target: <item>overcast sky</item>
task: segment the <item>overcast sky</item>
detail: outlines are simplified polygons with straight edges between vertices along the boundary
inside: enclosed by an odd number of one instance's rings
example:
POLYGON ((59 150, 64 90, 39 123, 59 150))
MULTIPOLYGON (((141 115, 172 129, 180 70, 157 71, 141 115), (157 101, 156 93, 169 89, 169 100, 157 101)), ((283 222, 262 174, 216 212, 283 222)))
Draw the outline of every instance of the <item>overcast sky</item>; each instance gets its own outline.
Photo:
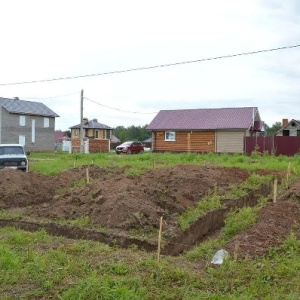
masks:
POLYGON ((194 0, 153 0, 149 1, 137 0, 118 1, 88 0, 81 1, 55 0, 0 1, 1 16, 0 21, 1 34, 0 61, 0 97, 19 98, 25 100, 42 102, 59 115, 56 121, 56 129, 66 130, 80 122, 80 90, 84 90, 84 106, 83 115, 90 119, 97 118, 99 122, 112 127, 149 124, 159 110, 168 109, 210 108, 258 106, 262 120, 270 126, 283 118, 300 119, 300 47, 284 50, 207 61, 139 71, 41 83, 6 85, 1 84, 95 74, 203 59, 260 50, 300 44, 300 0, 212 0, 208 1, 194 0))

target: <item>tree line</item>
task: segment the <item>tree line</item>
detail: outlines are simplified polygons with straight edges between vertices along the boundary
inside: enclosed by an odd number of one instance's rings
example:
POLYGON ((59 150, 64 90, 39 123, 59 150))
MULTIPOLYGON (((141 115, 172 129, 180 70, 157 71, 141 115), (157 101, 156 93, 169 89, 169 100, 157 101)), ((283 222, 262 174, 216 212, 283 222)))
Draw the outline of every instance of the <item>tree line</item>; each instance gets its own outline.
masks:
POLYGON ((113 135, 117 137, 121 142, 129 141, 130 140, 143 141, 151 137, 151 133, 150 131, 146 129, 148 125, 140 126, 135 126, 133 125, 129 127, 119 126, 117 126, 113 131, 113 135))
POLYGON ((276 122, 271 126, 267 126, 269 125, 265 124, 266 135, 271 136, 269 135, 273 135, 282 128, 282 123, 278 121, 276 122))

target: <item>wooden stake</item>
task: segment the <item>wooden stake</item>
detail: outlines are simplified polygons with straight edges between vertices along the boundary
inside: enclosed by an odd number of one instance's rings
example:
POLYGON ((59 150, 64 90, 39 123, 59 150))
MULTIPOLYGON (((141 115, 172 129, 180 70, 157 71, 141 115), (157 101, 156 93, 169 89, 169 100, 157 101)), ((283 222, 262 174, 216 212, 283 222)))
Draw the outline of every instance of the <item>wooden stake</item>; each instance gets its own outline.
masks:
POLYGON ((159 232, 158 239, 158 244, 157 257, 157 261, 159 264, 160 260, 160 256, 161 246, 161 242, 162 226, 162 222, 163 218, 161 215, 160 220, 159 232))
POLYGON ((89 170, 90 169, 86 168, 86 182, 89 183, 90 182, 89 175, 89 170))
POLYGON ((234 256, 234 260, 236 261, 238 257, 239 248, 240 244, 239 246, 239 241, 235 241, 234 256))
POLYGON ((191 133, 188 133, 187 140, 187 152, 190 153, 191 151, 191 133))
POLYGON ((274 183, 274 192, 273 203, 276 203, 277 201, 277 180, 278 182, 277 178, 275 178, 274 183))
POLYGON ((289 179, 291 167, 291 163, 289 161, 288 166, 287 174, 286 181, 286 189, 290 188, 289 187, 289 179))

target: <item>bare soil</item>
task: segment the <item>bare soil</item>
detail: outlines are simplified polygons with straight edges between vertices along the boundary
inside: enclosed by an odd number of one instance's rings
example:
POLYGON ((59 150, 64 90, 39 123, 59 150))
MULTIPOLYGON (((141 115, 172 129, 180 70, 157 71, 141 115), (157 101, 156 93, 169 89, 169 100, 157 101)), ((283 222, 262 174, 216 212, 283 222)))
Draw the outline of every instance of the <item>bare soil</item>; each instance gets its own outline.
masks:
MULTIPOLYGON (((87 218, 90 229, 102 227, 130 235, 131 231, 136 231, 148 233, 159 227, 159 219, 163 215, 164 223, 164 231, 173 235, 177 233, 177 217, 215 188, 221 194, 232 185, 238 185, 248 178, 248 172, 237 168, 225 168, 210 166, 180 165, 181 166, 156 168, 138 176, 126 175, 126 170, 131 167, 119 168, 102 168, 95 166, 88 166, 88 170, 90 182, 86 184, 86 175, 87 167, 75 168, 56 176, 47 176, 32 172, 25 173, 10 169, 0 170, 0 209, 21 214, 37 221, 46 219, 54 222, 58 220, 75 220, 87 218)), ((289 201, 290 198, 300 198, 300 183, 293 186, 275 205, 271 203, 262 209, 257 224, 248 230, 240 233, 226 247, 231 251, 238 240, 239 246, 239 255, 244 256, 253 256, 265 253, 270 246, 275 245, 288 235, 290 231, 295 225, 300 223, 300 203, 296 201, 289 201)))

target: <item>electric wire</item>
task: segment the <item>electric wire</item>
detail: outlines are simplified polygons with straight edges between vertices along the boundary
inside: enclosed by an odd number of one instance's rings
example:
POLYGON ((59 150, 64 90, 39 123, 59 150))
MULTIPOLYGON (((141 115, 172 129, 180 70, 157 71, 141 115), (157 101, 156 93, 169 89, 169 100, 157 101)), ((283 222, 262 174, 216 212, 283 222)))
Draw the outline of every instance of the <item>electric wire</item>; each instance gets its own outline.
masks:
POLYGON ((93 100, 86 97, 84 97, 84 99, 94 103, 103 107, 104 107, 114 110, 127 113, 134 114, 156 114, 159 112, 145 112, 129 111, 120 109, 108 106, 104 104, 102 104, 98 102, 93 100))
POLYGON ((22 99, 27 100, 27 99, 38 100, 51 99, 60 98, 67 97, 75 95, 77 95, 81 92, 75 92, 77 93, 73 93, 61 95, 54 96, 44 97, 22 97, 22 99))
POLYGON ((225 55, 205 58, 194 60, 186 61, 157 65, 141 67, 122 70, 118 70, 99 73, 71 76, 53 78, 27 81, 16 82, 4 83, 0 83, 0 86, 9 86, 26 84, 50 82, 64 80, 69 80, 83 78, 101 76, 114 74, 118 74, 130 72, 147 70, 175 66, 202 62, 223 59, 232 58, 242 56, 258 54, 263 53, 271 52, 296 48, 300 47, 300 43, 295 45, 287 46, 259 50, 225 55))

